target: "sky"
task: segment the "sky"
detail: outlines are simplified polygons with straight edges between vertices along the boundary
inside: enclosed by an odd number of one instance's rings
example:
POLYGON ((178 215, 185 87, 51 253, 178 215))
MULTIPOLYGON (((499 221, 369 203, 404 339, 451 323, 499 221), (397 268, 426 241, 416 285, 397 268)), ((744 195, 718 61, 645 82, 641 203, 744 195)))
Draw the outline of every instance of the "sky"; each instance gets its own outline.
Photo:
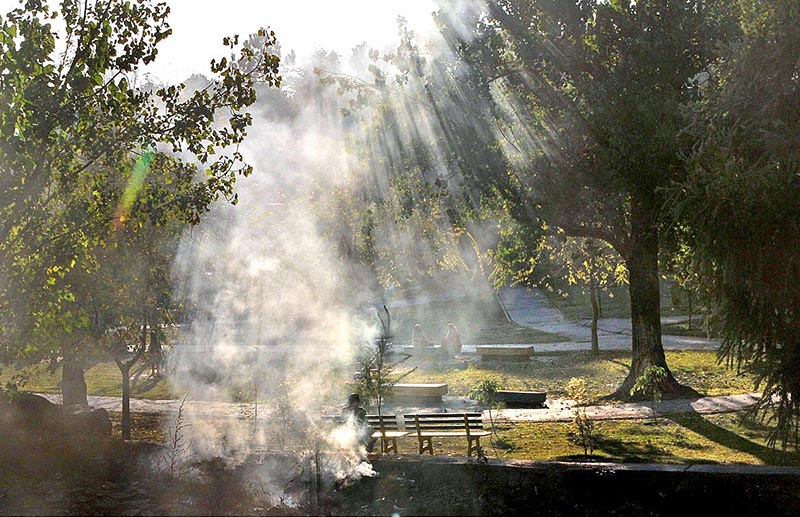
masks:
MULTIPOLYGON (((319 48, 336 51, 346 57, 355 45, 366 41, 374 48, 382 50, 397 38, 397 15, 405 16, 412 28, 423 32, 432 28, 431 14, 435 9, 434 0, 226 0, 222 1, 166 0, 171 9, 169 21, 174 33, 159 46, 159 57, 146 71, 162 82, 177 82, 196 72, 201 73, 208 71, 210 59, 227 55, 222 46, 222 37, 234 34, 245 36, 255 32, 263 26, 274 30, 284 52, 294 50, 301 61, 319 48)), ((0 0, 0 12, 5 13, 18 5, 17 0, 0 0)))

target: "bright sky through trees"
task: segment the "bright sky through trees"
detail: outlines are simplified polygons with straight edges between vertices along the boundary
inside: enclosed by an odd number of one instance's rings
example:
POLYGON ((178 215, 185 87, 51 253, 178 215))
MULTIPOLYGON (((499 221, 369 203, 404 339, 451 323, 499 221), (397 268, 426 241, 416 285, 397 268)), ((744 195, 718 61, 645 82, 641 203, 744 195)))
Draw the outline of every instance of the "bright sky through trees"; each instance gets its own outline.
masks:
MULTIPOLYGON (((256 32, 260 26, 268 27, 275 31, 284 53, 294 50, 301 61, 306 58, 321 47, 347 57, 354 46, 366 41, 370 46, 381 50, 397 40, 397 15, 405 17, 413 29, 419 31, 432 30, 431 14, 435 9, 434 0, 227 0, 223 1, 165 0, 172 10, 169 20, 174 34, 159 45, 159 57, 147 70, 158 81, 177 82, 196 72, 208 72, 209 60, 223 56, 222 37, 236 33, 243 36, 256 32)), ((17 0, 0 0, 0 13, 4 14, 18 6, 17 0)))

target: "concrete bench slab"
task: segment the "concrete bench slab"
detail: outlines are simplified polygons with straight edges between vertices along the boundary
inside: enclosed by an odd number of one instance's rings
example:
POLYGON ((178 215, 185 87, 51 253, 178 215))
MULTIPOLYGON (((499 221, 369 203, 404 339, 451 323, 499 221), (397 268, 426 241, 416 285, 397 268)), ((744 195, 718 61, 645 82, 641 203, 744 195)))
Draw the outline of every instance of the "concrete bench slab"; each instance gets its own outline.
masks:
POLYGON ((522 391, 499 390, 496 395, 496 399, 500 402, 505 403, 507 407, 513 408, 536 407, 541 407, 544 403, 546 399, 546 392, 522 391))
POLYGON ((520 346, 516 347, 502 346, 481 345, 476 347, 476 352, 482 360, 509 361, 528 361, 534 354, 534 346, 520 346))
POLYGON ((403 352, 412 356, 419 358, 437 358, 445 354, 445 352, 441 345, 421 346, 412 346, 411 345, 402 347, 403 352))
POLYGON ((392 398, 397 399, 413 399, 418 401, 442 403, 442 396, 448 394, 448 385, 437 383, 397 383, 392 388, 392 398))

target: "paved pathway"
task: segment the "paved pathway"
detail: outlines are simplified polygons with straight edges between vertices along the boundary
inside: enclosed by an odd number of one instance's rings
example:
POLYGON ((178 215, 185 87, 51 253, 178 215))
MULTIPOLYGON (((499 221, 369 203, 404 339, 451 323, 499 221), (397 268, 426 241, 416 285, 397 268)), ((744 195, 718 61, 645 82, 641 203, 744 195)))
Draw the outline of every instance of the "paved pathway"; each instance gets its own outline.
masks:
MULTIPOLYGON (((741 411, 753 405, 760 396, 756 393, 746 394, 662 401, 653 405, 657 415, 663 415, 671 413, 691 413, 708 414, 741 411)), ((501 409, 493 412, 497 419, 515 422, 549 422, 572 421, 574 402, 566 399, 547 399, 545 408, 533 409, 501 409)), ((186 400, 183 411, 195 418, 253 419, 255 408, 253 404, 186 400)), ((597 420, 612 420, 648 418, 652 416, 651 405, 643 403, 626 403, 585 407, 587 416, 597 420)), ((443 404, 433 407, 406 406, 402 407, 392 407, 392 411, 399 414, 403 413, 478 410, 476 402, 465 397, 445 396, 443 404)), ((178 400, 153 400, 131 399, 131 412, 175 414, 182 403, 178 400)), ((120 397, 89 396, 89 405, 98 408, 104 408, 109 411, 121 411, 121 401, 120 397)), ((261 405, 259 409, 259 418, 267 418, 269 410, 261 405)), ((57 403, 59 396, 54 394, 39 394, 57 403)))
MULTIPOLYGON (((545 352, 587 350, 591 349, 591 337, 590 320, 569 321, 549 301, 539 290, 517 287, 500 289, 499 298, 502 306, 510 319, 522 326, 546 332, 561 334, 570 337, 569 341, 550 343, 533 343, 537 351, 545 352)), ((600 318, 598 325, 599 347, 604 350, 629 350, 631 346, 631 328, 629 319, 619 318, 600 318)), ((716 350, 720 344, 720 340, 683 336, 662 335, 662 344, 666 350, 716 350)), ((471 353, 475 351, 476 344, 464 344, 463 351, 471 353)), ((662 323, 676 322, 680 317, 662 317, 662 323)), ((500 344, 499 346, 520 346, 512 344, 500 344)))
MULTIPOLYGON (((241 403, 212 401, 186 400, 184 404, 184 411, 196 417, 211 418, 215 417, 248 419, 253 417, 255 408, 253 403, 241 403)), ((181 405, 181 400, 150 400, 131 398, 130 403, 131 412, 144 413, 177 413, 181 405)), ((121 412, 121 397, 97 396, 87 396, 89 405, 96 408, 103 408, 109 411, 121 412)), ((37 393, 52 402, 59 403, 61 398, 59 394, 37 393)), ((264 407, 259 407, 259 413, 264 412, 264 407)))
MULTIPOLYGON (((750 407, 758 400, 760 394, 750 393, 695 399, 681 399, 664 401, 652 404, 646 403, 627 403, 610 405, 590 406, 585 407, 587 416, 595 420, 614 420, 647 418, 652 417, 654 409, 657 416, 661 416, 673 413, 687 413, 710 414, 741 411, 750 407)), ((544 409, 501 409, 496 412, 498 419, 516 422, 536 422, 571 421, 574 417, 573 408, 575 407, 573 401, 561 399, 549 400, 545 401, 548 407, 544 409)))

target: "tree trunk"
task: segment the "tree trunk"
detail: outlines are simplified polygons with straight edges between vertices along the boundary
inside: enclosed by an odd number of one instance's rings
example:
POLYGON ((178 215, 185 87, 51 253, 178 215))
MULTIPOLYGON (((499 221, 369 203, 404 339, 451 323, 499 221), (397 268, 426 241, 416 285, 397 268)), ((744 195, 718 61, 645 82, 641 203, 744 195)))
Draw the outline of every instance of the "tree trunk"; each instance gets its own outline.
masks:
POLYGON ((117 363, 122 375, 122 404, 121 427, 121 431, 122 439, 127 440, 131 440, 130 396, 130 365, 117 361, 117 363))
POLYGON ((160 370, 163 359, 163 351, 162 349, 158 330, 155 328, 150 331, 150 342, 148 352, 151 369, 151 376, 154 377, 161 374, 161 370, 160 370))
POLYGON ((630 391, 637 380, 649 366, 659 366, 666 370, 667 376, 660 386, 663 398, 672 398, 697 395, 695 391, 678 383, 667 365, 661 339, 660 310, 660 296, 658 278, 658 261, 659 239, 657 225, 657 201, 653 196, 632 194, 631 199, 631 226, 629 254, 626 259, 629 276, 632 334, 632 362, 630 370, 622 384, 612 396, 624 400, 632 399, 630 391))
POLYGON ((590 288, 590 296, 592 308, 591 337, 592 354, 596 357, 599 356, 598 322, 599 318, 599 308, 597 290, 593 284, 590 288))
POLYGON ((65 353, 62 362, 62 380, 61 385, 63 405, 77 405, 88 406, 87 391, 84 375, 84 366, 83 362, 71 353, 65 353))
POLYGON ((595 278, 594 257, 590 257, 590 297, 592 309, 591 338, 592 353, 595 357, 599 356, 598 324, 599 316, 598 290, 595 278))
POLYGON ((599 317, 603 317, 603 312, 601 291, 598 288, 598 294, 597 298, 598 306, 598 313, 599 317))

